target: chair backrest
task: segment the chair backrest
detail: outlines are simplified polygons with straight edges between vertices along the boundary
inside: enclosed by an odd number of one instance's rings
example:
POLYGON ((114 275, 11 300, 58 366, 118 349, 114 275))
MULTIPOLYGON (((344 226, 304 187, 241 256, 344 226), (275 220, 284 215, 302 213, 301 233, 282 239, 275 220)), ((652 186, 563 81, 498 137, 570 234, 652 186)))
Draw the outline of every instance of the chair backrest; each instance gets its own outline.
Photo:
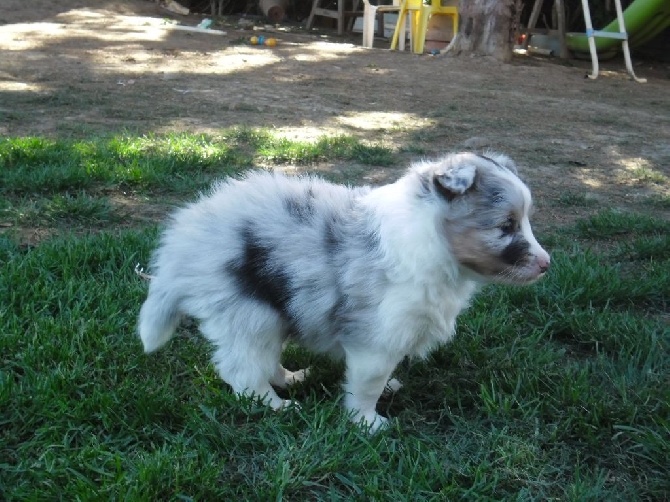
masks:
POLYGON ((393 0, 391 4, 388 3, 384 0, 374 0, 374 2, 370 2, 370 0, 363 0, 363 2, 369 6, 375 7, 392 5, 397 6, 401 5, 400 4, 400 0, 393 0))
POLYGON ((422 9, 424 5, 423 0, 407 0, 406 7, 409 10, 417 10, 422 9))

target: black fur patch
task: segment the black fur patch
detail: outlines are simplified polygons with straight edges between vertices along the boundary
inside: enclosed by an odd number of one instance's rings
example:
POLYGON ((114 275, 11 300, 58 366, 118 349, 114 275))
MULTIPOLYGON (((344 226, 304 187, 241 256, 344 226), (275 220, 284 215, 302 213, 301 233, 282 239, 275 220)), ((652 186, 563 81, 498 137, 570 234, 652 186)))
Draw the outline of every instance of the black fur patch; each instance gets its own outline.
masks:
POLYGON ((378 252, 380 247, 380 239, 379 235, 375 232, 371 232, 367 234, 366 242, 367 244, 367 250, 374 253, 378 252))
POLYGON ((494 189, 489 193, 487 195, 490 202, 493 206, 498 206, 502 204, 506 199, 502 191, 498 189, 494 189))
POLYGON ((348 304, 348 300, 346 296, 340 293, 338 299, 330 310, 328 314, 328 318, 331 324, 336 325, 342 322, 348 304))
POLYGON ((289 214, 298 222, 305 224, 311 220, 314 214, 314 198, 311 187, 306 193, 304 198, 294 197, 289 197, 284 200, 284 206, 289 214))
POLYGON ((229 270, 236 279, 241 290, 247 295, 269 305, 280 313, 285 319, 290 321, 292 317, 288 307, 292 297, 289 275, 271 262, 271 249, 261 243, 249 228, 245 228, 242 232, 244 243, 244 253, 240 261, 230 264, 229 270))
POLYGON ((418 175, 420 185, 419 190, 417 197, 422 199, 427 197, 431 194, 430 185, 430 181, 428 176, 424 174, 422 175, 418 175))
POLYGON ((500 256, 503 262, 512 265, 519 265, 527 258, 529 251, 529 244, 522 236, 516 235, 513 239, 511 243, 503 250, 500 256))
POLYGON ((341 237, 337 228, 337 221, 334 216, 327 220, 325 225, 324 232, 324 240, 325 248, 329 256, 335 255, 340 246, 341 237))
POLYGON ((361 230, 355 234, 354 238, 365 245, 365 250, 375 255, 379 250, 380 246, 380 238, 378 232, 365 230, 361 230))

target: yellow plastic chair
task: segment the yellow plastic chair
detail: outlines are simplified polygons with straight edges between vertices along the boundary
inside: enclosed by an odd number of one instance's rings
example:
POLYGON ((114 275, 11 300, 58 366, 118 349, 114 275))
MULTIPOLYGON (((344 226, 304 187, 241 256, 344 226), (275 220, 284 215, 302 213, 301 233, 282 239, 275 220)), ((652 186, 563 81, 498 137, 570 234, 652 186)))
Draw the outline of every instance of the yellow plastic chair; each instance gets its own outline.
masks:
POLYGON ((441 0, 432 0, 431 5, 423 5, 418 19, 418 23, 416 27, 413 47, 413 51, 418 54, 423 54, 429 19, 435 15, 444 15, 452 17, 453 27, 453 37, 458 33, 459 14, 457 6, 441 6, 441 0))
POLYGON ((419 24, 422 11, 424 7, 423 0, 402 0, 395 31, 390 48, 392 50, 396 49, 399 45, 399 39, 403 48, 404 44, 407 21, 409 18, 410 32, 410 45, 415 53, 416 51, 414 47, 417 40, 416 35, 419 24))

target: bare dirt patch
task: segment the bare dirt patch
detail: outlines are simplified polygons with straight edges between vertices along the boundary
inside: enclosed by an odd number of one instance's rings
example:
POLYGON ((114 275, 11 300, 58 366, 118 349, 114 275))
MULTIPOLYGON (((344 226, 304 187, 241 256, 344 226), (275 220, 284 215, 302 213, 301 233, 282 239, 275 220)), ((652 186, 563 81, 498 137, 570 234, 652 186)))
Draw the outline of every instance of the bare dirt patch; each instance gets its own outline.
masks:
MULTIPOLYGON (((272 34, 280 40, 276 48, 256 47, 244 43, 252 33, 241 28, 236 19, 220 19, 216 27, 227 32, 225 37, 171 30, 165 19, 195 26, 203 16, 178 16, 162 10, 157 4, 143 0, 108 2, 93 8, 89 2, 70 0, 55 2, 6 0, 0 19, 0 135, 80 136, 128 131, 139 133, 187 130, 214 133, 231 126, 269 127, 292 138, 316 137, 323 134, 346 133, 371 142, 397 148, 408 160, 449 150, 488 147, 505 151, 518 161, 535 194, 538 220, 544 225, 560 224, 605 207, 633 208, 668 217, 667 201, 670 194, 670 65, 648 61, 635 67, 638 75, 649 79, 642 85, 628 80, 621 61, 605 62, 605 71, 596 82, 584 78, 588 64, 518 56, 509 66, 483 57, 456 58, 423 56, 360 47, 360 37, 338 37, 328 30, 310 33, 297 28, 272 34)), ((397 176, 400 169, 364 169, 358 179, 375 184, 397 176)), ((348 166, 316 166, 346 170, 348 166)))

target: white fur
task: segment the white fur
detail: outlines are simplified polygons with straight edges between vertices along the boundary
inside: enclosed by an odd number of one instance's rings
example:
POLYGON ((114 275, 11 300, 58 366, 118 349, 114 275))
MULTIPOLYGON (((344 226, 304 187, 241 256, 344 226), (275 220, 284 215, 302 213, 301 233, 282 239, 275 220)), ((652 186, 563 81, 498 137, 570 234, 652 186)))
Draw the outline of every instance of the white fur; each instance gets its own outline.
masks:
MULTIPOLYGON (((253 173, 244 179, 224 181, 197 202, 177 211, 164 233, 152 262, 153 279, 139 319, 139 331, 146 352, 158 349, 172 337, 180 318, 186 314, 199 320, 201 332, 217 347, 212 359, 220 375, 238 394, 260 396, 276 410, 288 405, 271 386, 284 387, 305 378, 305 371, 289 372, 279 362, 283 344, 288 338, 346 361, 345 406, 353 419, 375 431, 387 421, 374 408, 398 362, 407 356, 424 356, 453 337, 456 318, 482 283, 491 281, 526 285, 545 274, 550 258, 537 242, 529 225, 530 192, 517 176, 513 161, 496 153, 483 156, 466 153, 445 156, 437 161, 417 163, 398 182, 377 188, 344 188, 316 178, 293 178, 271 173, 253 173)), ((399 388, 397 380, 390 387, 399 388)))

